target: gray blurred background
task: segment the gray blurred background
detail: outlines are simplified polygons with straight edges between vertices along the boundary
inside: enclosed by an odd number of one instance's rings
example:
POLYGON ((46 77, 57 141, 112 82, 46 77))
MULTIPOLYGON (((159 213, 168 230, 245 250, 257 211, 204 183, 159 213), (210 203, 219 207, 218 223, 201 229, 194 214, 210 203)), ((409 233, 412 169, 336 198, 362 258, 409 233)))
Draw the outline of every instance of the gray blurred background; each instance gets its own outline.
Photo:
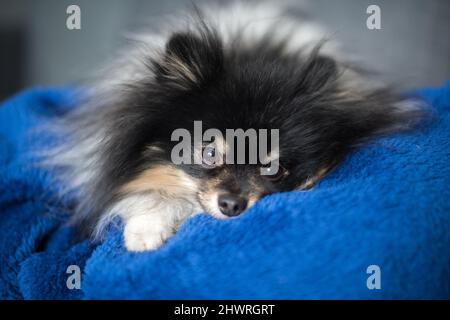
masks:
MULTIPOLYGON (((70 1, 62 0, 0 0, 0 100, 25 87, 34 86, 62 85, 76 82, 82 79, 92 70, 96 68, 123 44, 124 32, 136 29, 162 18, 175 10, 190 6, 195 0, 74 0, 70 1), (80 5, 82 29, 74 31, 66 30, 66 8, 71 4, 80 5)), ((306 1, 287 1, 294 13, 299 11, 300 7, 305 9, 308 15, 325 25, 332 34, 341 41, 348 52, 361 55, 368 64, 381 72, 387 80, 399 83, 406 89, 424 86, 439 85, 450 77, 450 0, 322 0, 306 1), (381 7, 381 30, 368 30, 366 26, 366 9, 371 3, 381 7)))

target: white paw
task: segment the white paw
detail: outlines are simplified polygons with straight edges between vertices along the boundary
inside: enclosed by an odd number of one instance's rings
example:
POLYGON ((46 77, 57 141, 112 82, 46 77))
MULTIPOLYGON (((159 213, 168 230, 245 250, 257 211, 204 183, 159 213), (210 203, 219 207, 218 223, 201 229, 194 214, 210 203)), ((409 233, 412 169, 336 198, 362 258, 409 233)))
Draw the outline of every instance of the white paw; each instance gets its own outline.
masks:
POLYGON ((139 252, 158 249, 164 243, 165 239, 159 234, 143 234, 137 233, 125 232, 125 245, 128 251, 132 251, 139 252))
POLYGON ((129 220, 125 225, 124 234, 125 245, 128 250, 131 251, 139 252, 157 249, 163 245, 166 240, 170 237, 172 233, 170 229, 152 219, 137 217, 129 220))

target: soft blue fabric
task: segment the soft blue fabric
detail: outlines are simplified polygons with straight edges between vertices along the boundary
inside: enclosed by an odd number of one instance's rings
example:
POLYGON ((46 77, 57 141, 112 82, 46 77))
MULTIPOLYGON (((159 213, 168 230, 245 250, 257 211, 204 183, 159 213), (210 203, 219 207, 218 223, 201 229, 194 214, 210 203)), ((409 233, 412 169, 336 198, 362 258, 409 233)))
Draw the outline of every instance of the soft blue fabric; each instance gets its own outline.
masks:
POLYGON ((45 148, 51 141, 42 134, 31 138, 27 131, 50 117, 57 116, 73 105, 75 100, 68 89, 34 89, 15 96, 0 107, 0 299, 89 299, 93 298, 202 299, 292 299, 303 298, 322 299, 375 299, 450 298, 450 82, 442 88, 418 90, 419 94, 436 109, 435 120, 425 128, 410 134, 381 139, 353 153, 343 165, 311 191, 286 193, 269 196, 258 203, 246 214, 237 219, 221 222, 203 214, 190 219, 166 245, 156 252, 130 253, 124 249, 120 227, 110 230, 105 242, 95 247, 87 242, 75 243, 72 229, 63 224, 73 205, 73 199, 58 196, 59 187, 51 175, 32 165, 28 151, 33 148, 45 148), (68 265, 78 265, 83 271, 81 290, 69 290, 66 285, 68 265), (366 285, 368 265, 378 265, 381 270, 381 290, 369 290, 366 285))

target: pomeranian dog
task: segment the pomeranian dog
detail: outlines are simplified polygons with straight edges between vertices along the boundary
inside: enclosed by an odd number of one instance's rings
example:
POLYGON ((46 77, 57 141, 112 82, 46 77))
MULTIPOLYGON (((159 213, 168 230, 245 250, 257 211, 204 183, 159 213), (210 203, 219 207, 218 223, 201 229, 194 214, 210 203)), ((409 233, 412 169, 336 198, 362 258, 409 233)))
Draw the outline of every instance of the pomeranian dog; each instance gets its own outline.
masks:
MULTIPOLYGON (((214 7, 196 8, 190 16, 178 16, 157 33, 145 33, 134 36, 134 43, 102 71, 97 82, 90 86, 80 107, 68 114, 56 125, 63 139, 47 156, 68 189, 76 192, 77 204, 72 221, 78 225, 82 234, 94 240, 101 239, 106 227, 119 216, 123 221, 125 247, 131 251, 143 251, 159 248, 187 218, 205 211, 219 219, 239 216, 264 196, 278 192, 309 189, 338 165, 356 147, 376 136, 411 129, 418 123, 422 113, 417 104, 396 93, 392 88, 376 83, 337 52, 332 42, 313 24, 293 18, 274 6, 250 4, 233 4, 226 8, 214 7), (277 130, 276 144, 270 143, 266 158, 251 162, 220 161, 225 158, 233 160, 241 152, 226 134, 229 129, 247 131, 277 130), (192 142, 182 150, 184 162, 177 162, 173 159, 180 142, 173 134, 179 129, 195 136, 195 121, 201 121, 202 130, 215 129, 216 135, 208 141, 192 142)), ((249 155, 262 148, 261 144, 255 149, 247 138, 244 145, 249 155)))

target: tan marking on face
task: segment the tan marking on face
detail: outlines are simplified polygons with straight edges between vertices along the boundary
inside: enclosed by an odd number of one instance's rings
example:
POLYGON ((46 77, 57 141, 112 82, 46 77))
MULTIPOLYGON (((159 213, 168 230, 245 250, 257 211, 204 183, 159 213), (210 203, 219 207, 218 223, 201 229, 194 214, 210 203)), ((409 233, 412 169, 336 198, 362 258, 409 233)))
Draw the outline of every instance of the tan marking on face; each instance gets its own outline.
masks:
POLYGON ((218 187, 219 183, 221 182, 221 178, 215 178, 211 179, 204 184, 202 190, 199 194, 200 203, 205 210, 210 214, 215 217, 219 219, 225 219, 229 217, 223 215, 218 207, 218 197, 220 192, 223 192, 218 187))
POLYGON ((169 165, 159 165, 144 171, 135 178, 126 184, 121 188, 121 192, 126 194, 153 191, 165 192, 165 193, 173 195, 190 197, 196 194, 198 190, 198 181, 185 173, 181 170, 169 165))
POLYGON ((250 195, 248 200, 247 209, 251 208, 260 198, 259 196, 254 195, 250 195))
POLYGON ((248 200, 248 205, 247 209, 253 206, 257 201, 261 199, 265 192, 265 191, 261 186, 261 185, 258 180, 254 178, 250 180, 251 188, 250 195, 249 193, 248 200))
POLYGON ((320 169, 317 173, 317 174, 313 176, 308 178, 305 182, 296 188, 296 189, 301 190, 307 190, 312 188, 313 187, 323 178, 334 169, 334 166, 330 166, 320 169))

